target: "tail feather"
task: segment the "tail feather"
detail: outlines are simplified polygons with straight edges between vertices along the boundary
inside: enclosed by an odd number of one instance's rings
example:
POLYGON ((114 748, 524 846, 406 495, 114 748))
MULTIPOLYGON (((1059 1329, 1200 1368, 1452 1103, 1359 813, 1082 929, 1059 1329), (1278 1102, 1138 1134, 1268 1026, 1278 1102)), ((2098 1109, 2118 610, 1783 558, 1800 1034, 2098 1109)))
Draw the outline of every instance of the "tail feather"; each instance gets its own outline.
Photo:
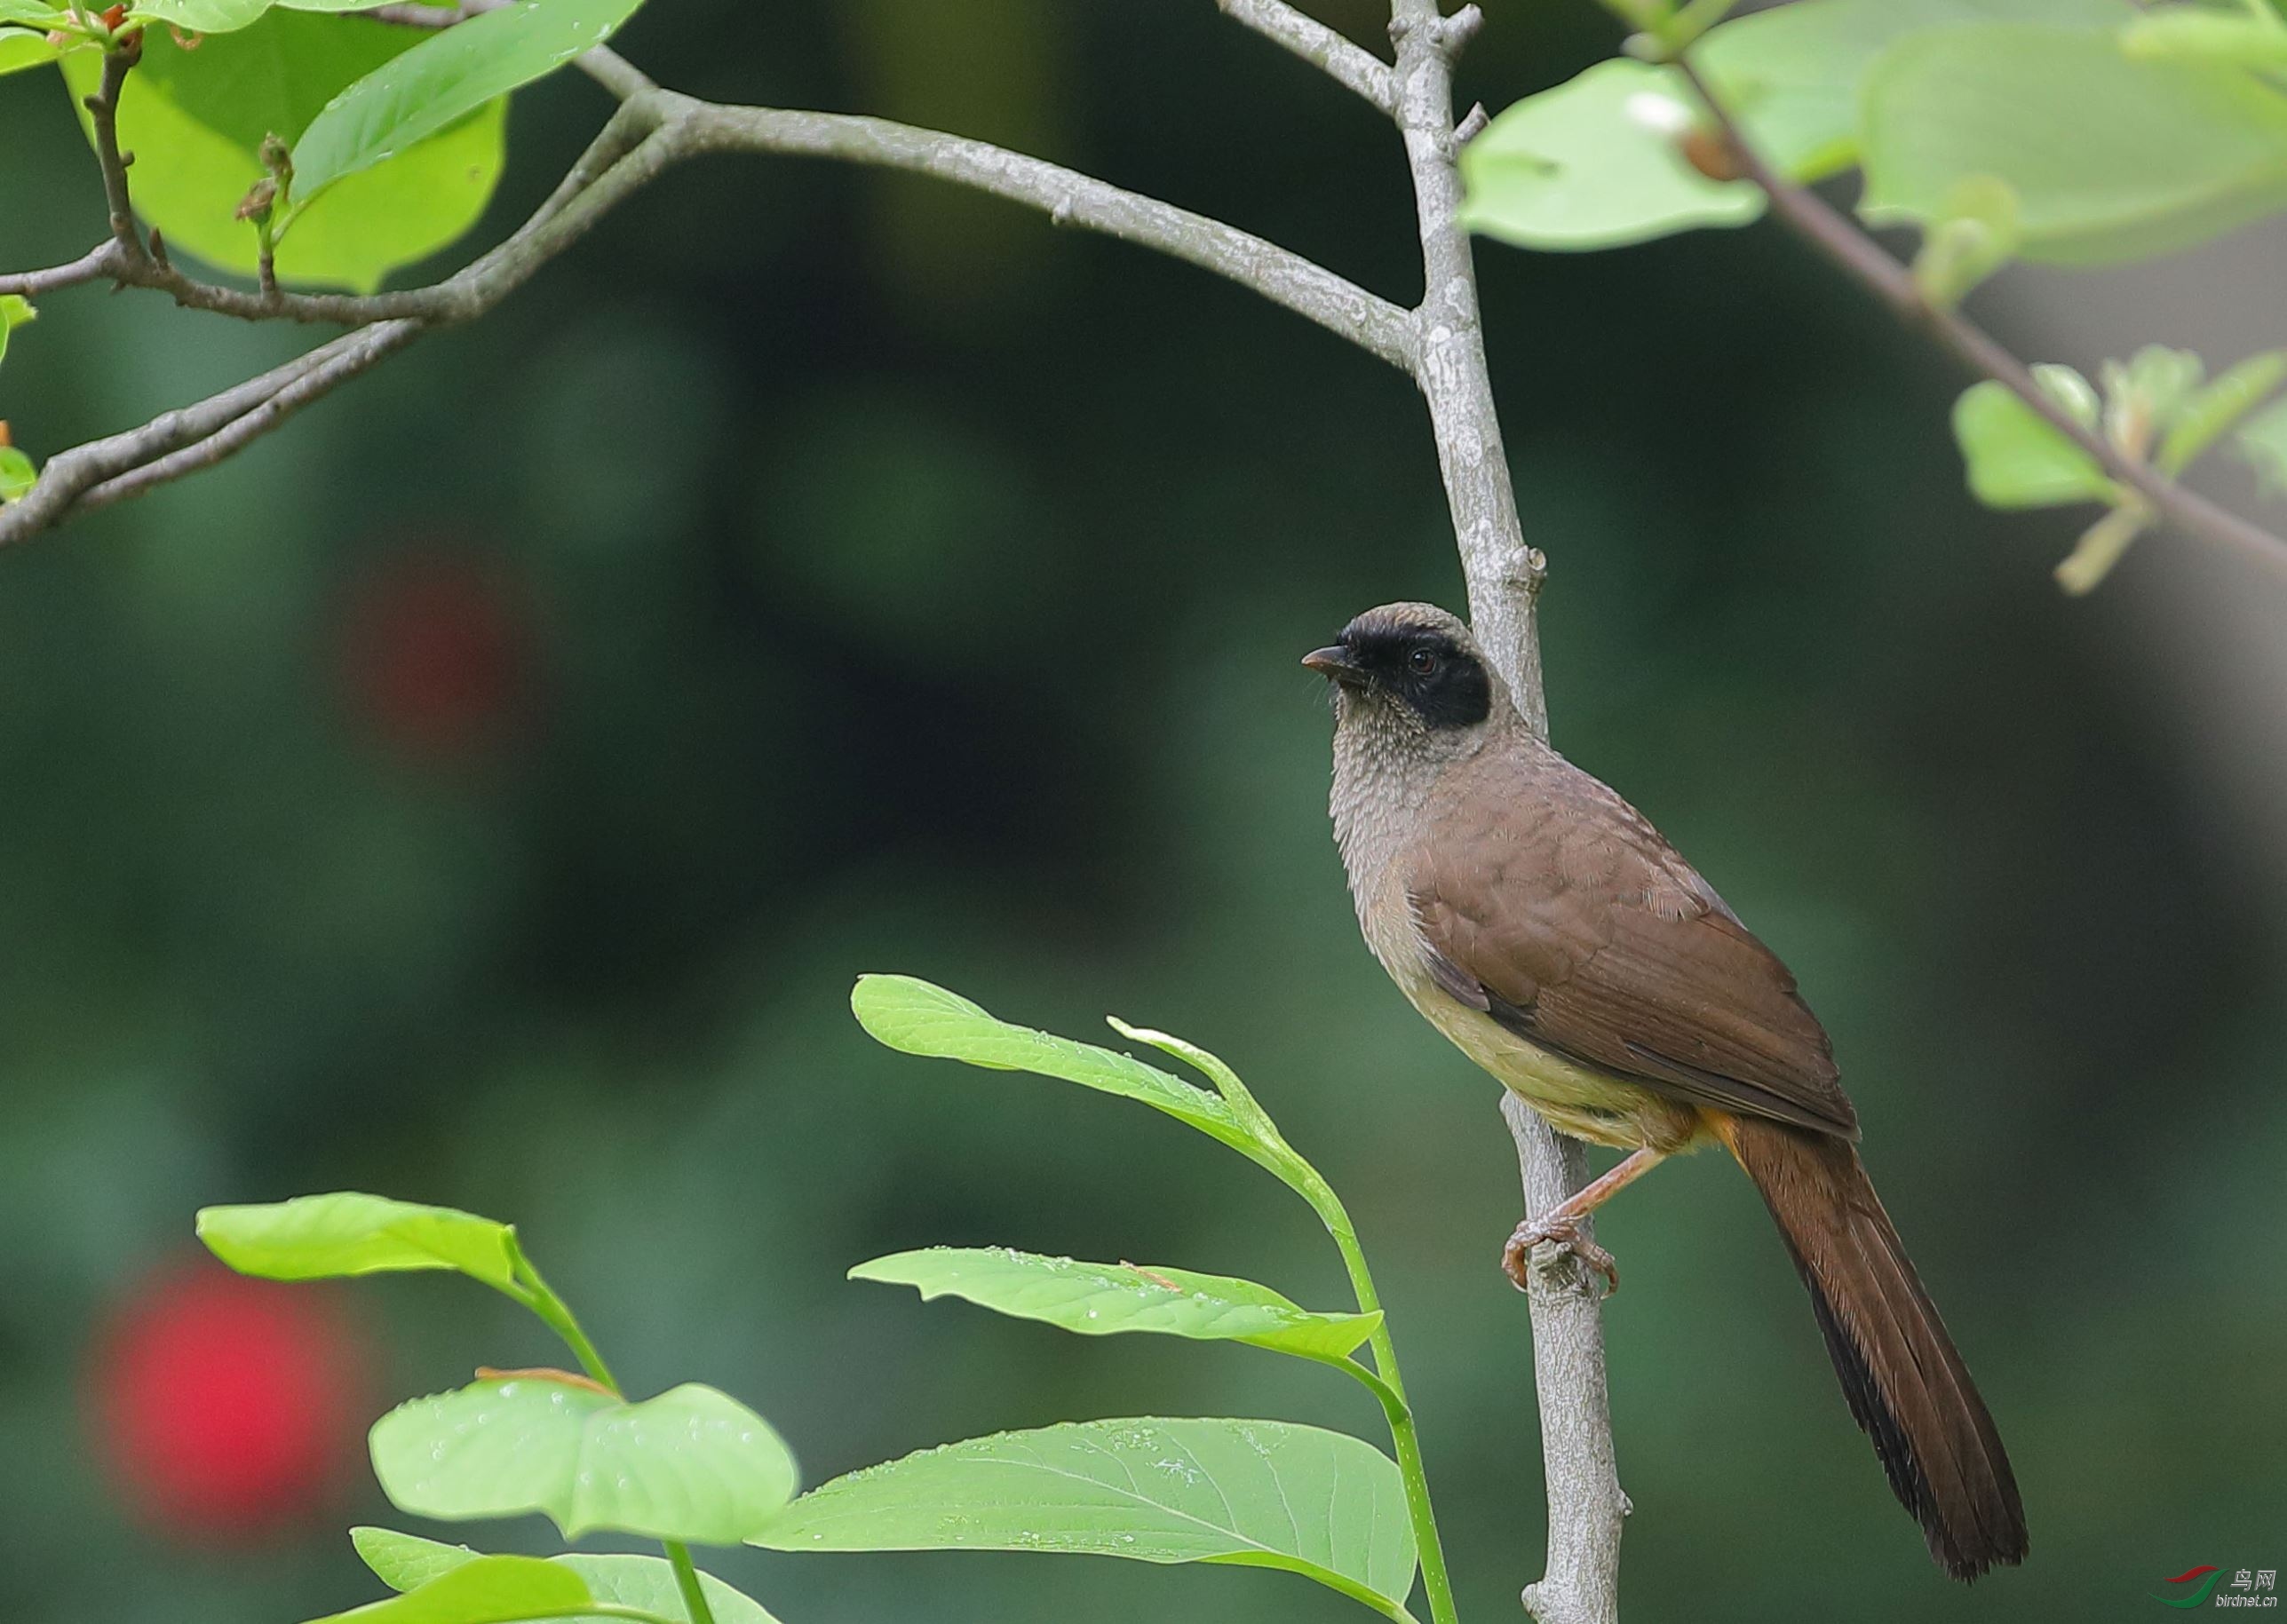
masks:
POLYGON ((1725 1117, 1718 1129, 1775 1216, 1805 1285, 1853 1418, 1870 1437, 1895 1495, 1921 1525, 1934 1558, 1957 1579, 1972 1580, 1996 1565, 2021 1562, 2029 1542, 2014 1476, 1989 1412, 1915 1271, 1851 1144, 1765 1119, 1725 1117))

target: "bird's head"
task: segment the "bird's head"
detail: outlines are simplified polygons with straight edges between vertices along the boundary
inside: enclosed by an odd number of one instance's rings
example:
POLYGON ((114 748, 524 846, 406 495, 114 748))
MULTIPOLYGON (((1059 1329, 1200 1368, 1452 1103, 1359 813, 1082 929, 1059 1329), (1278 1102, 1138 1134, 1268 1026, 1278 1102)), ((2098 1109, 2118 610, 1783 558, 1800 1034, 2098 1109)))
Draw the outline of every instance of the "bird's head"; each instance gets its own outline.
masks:
POLYGON ((1453 745, 1478 734, 1507 700, 1468 627, 1456 616, 1426 603, 1398 603, 1370 609, 1350 622, 1335 643, 1310 653, 1301 662, 1334 685, 1340 725, 1395 732, 1453 745))

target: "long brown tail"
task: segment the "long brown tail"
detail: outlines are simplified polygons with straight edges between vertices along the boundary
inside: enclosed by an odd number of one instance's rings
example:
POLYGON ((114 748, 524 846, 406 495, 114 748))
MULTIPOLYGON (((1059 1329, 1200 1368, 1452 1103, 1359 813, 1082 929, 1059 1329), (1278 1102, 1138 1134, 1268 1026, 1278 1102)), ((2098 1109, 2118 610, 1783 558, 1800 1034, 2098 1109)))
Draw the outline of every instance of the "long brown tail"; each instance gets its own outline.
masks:
POLYGON ((2018 1488, 1993 1422, 1850 1144, 1774 1121, 1727 1115, 1717 1122, 1719 1132, 1760 1192, 1787 1241, 1854 1417, 1871 1440, 1895 1495, 1922 1525, 1932 1557, 1954 1577, 1972 1580, 1995 1565, 2020 1563, 2029 1541, 2018 1488))

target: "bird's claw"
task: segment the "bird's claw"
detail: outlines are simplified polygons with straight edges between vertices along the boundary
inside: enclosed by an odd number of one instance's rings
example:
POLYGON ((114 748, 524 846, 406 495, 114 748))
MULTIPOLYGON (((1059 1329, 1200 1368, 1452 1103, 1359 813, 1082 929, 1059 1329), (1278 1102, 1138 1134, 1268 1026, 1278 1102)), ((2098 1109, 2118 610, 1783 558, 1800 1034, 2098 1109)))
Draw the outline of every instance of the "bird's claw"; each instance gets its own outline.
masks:
POLYGON ((1544 1242, 1559 1246, 1592 1272, 1604 1279, 1607 1296, 1617 1291, 1619 1281, 1616 1263, 1611 1253, 1587 1238, 1581 1231, 1581 1220, 1570 1218, 1528 1219, 1519 1224, 1503 1248, 1502 1268, 1519 1290, 1528 1289, 1531 1250, 1544 1242))

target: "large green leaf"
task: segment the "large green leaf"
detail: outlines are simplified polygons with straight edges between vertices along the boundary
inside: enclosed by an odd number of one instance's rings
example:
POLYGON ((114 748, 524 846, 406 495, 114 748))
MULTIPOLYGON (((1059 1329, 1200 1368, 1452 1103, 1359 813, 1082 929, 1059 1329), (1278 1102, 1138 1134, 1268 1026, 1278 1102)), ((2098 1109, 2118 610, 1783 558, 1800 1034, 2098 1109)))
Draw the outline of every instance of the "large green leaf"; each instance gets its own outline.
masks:
POLYGON ((688 1383, 634 1404, 576 1378, 526 1374, 485 1379, 457 1391, 409 1401, 375 1423, 369 1442, 376 1475, 393 1504, 414 1515, 454 1521, 546 1512, 568 1538, 607 1528, 666 1540, 735 1545, 753 1533, 794 1493, 798 1473, 790 1450, 764 1420, 715 1389, 688 1383))
POLYGON ((456 1209, 405 1203, 356 1192, 299 1197, 282 1203, 209 1207, 197 1215, 197 1233, 217 1256, 240 1272, 279 1279, 298 1280, 403 1271, 454 1270, 512 1294, 515 1289, 513 1231, 504 1224, 456 1209))
POLYGON ((2127 58, 2115 38, 2066 27, 1995 22, 1910 35, 1885 52, 1866 80, 1862 159, 1868 184, 1860 211, 1872 223, 1933 221, 1965 178, 1991 175, 2007 183, 2019 200, 2020 255, 2029 259, 2092 264, 2180 249, 2287 205, 2287 95, 2227 64, 2127 58))
MULTIPOLYGON (((2095 460, 2001 384, 1989 380, 1972 386, 1956 402, 1952 422, 1973 493, 1989 506, 2005 509, 2045 506, 2087 501, 2111 502, 2118 492, 2095 460)), ((2090 428, 2096 424, 2095 399, 2084 380, 2062 368, 2042 369, 2044 386, 2090 428)))
POLYGON ((66 48, 50 42, 45 33, 0 28, 0 75, 48 64, 57 59, 66 48))
POLYGON ((790 1505, 753 1542, 781 1550, 1005 1549, 1089 1554, 1159 1563, 1219 1562, 1276 1568, 1304 1574, 1389 1613, 1401 1606, 1412 1584, 1416 1557, 1399 1470, 1378 1450, 1346 1434, 1267 1421, 1133 1419, 1074 1423, 959 1442, 833 1479, 790 1505))
POLYGON ((850 1270, 851 1279, 915 1286, 925 1300, 949 1295, 1012 1317, 1036 1320, 1084 1335, 1149 1331, 1199 1340, 1231 1340, 1322 1361, 1341 1362, 1373 1334, 1381 1315, 1306 1311, 1273 1289, 1248 1280, 1173 1269, 1081 1262, 1003 1248, 934 1248, 888 1256, 850 1270))
POLYGON ((1635 242, 1698 226, 1739 226, 1756 218, 1764 208, 1761 192, 1750 182, 1712 180, 1694 169, 1682 154, 1680 137, 1693 121, 1691 93, 1672 70, 1624 59, 1599 63, 1563 84, 1512 105, 1463 148, 1459 162, 1467 194, 1461 221, 1469 229, 1522 246, 1547 250, 1592 250, 1635 242))
POLYGON ((341 180, 368 170, 607 40, 642 0, 523 0, 433 33, 336 95, 294 143, 297 193, 293 230, 298 234, 300 212, 341 180))
POLYGON ((1141 1101, 1280 1171, 1276 1158, 1219 1095, 1198 1089, 1129 1056, 999 1020, 969 1000, 925 981, 907 976, 870 975, 861 978, 852 994, 853 1011, 868 1032, 886 1046, 909 1054, 956 1059, 990 1069, 1028 1071, 1141 1101))
POLYGON ((576 1615, 592 1607, 597 1599, 582 1576, 566 1567, 540 1558, 513 1556, 476 1557, 446 1569, 407 1593, 316 1620, 313 1624, 512 1624, 576 1615))
POLYGON ((1857 162, 1860 93, 1864 77, 1886 45, 1907 35, 1959 23, 1999 20, 2037 21, 2090 30, 2116 28, 2135 13, 2124 0, 1799 0, 1726 22, 1710 32, 1693 51, 1693 62, 1710 81, 1728 110, 1743 121, 1759 154, 1798 179, 1815 179, 1857 162))
MULTIPOLYGON (((656 1557, 573 1553, 548 1558, 583 1578, 596 1601, 680 1619, 686 1615, 672 1569, 665 1560, 656 1557)), ((408 1590, 480 1557, 472 1549, 375 1526, 352 1529, 352 1541, 369 1568, 393 1589, 408 1590)), ((717 1624, 776 1624, 760 1604, 710 1574, 700 1573, 700 1583, 717 1624)))
MULTIPOLYGON (((143 62, 130 80, 120 107, 121 144, 138 154, 132 185, 138 212, 163 231, 171 248, 242 275, 255 272, 258 250, 254 228, 234 217, 239 202, 265 173, 258 152, 266 133, 294 142, 337 93, 428 38, 427 33, 364 20, 273 11, 241 31, 207 36, 187 51, 163 28, 146 31, 143 62)), ((285 283, 371 289, 393 269, 433 254, 475 226, 490 197, 504 160, 505 105, 496 101, 425 141, 402 143, 391 159, 342 184, 297 215, 292 238, 277 250, 277 273, 285 283)), ((65 58, 65 74, 76 99, 93 91, 101 73, 99 55, 82 50, 65 58)))
POLYGON ((250 26, 270 10, 275 0, 139 0, 129 13, 131 20, 170 25, 188 34, 206 36, 232 33, 250 26))

